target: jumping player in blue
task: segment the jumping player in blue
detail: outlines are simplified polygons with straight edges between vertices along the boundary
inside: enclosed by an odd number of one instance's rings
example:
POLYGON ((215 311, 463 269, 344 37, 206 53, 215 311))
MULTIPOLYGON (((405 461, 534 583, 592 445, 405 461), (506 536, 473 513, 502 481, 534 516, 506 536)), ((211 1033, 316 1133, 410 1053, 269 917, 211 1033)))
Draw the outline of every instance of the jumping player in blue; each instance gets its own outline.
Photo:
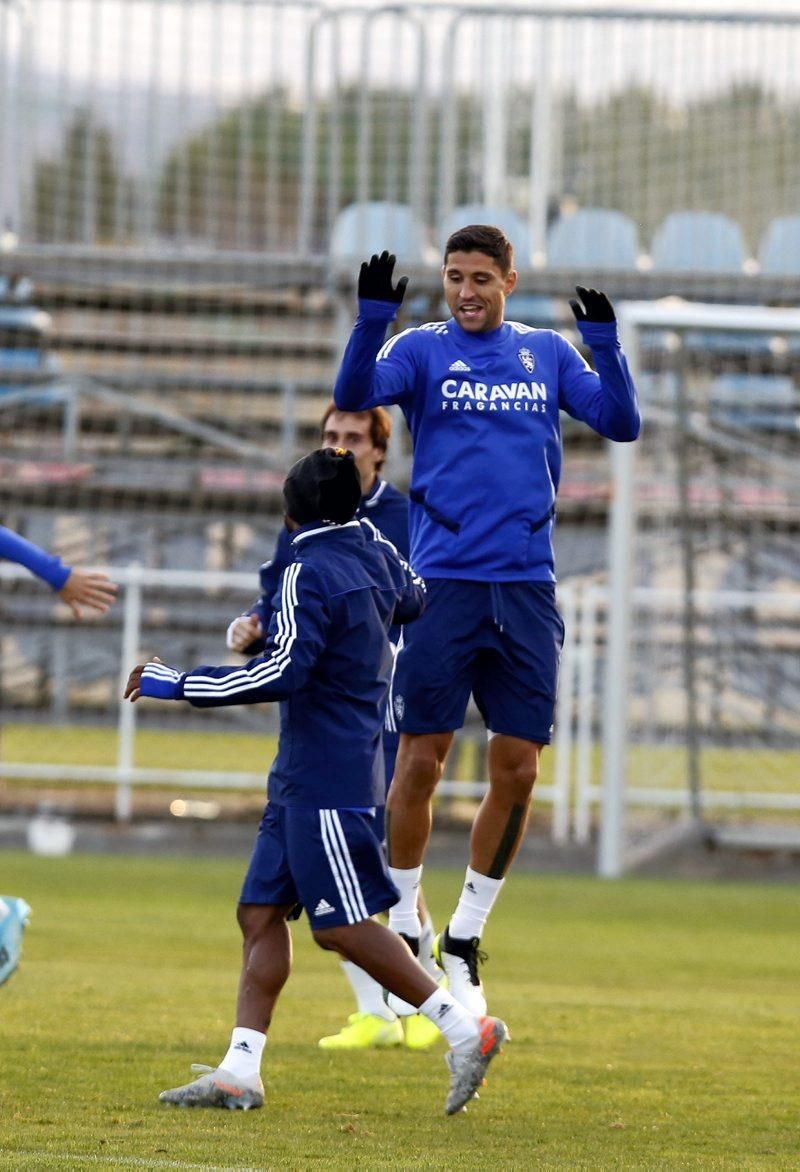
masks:
POLYGON ((402 738, 386 810, 390 873, 402 896, 390 913, 390 927, 409 938, 420 930, 414 901, 431 826, 431 800, 456 729, 461 726, 471 692, 489 730, 489 788, 473 824, 469 864, 457 907, 435 948, 454 995, 475 1013, 485 1013, 486 1003, 479 970, 481 934, 524 833, 542 748, 550 742, 564 625, 556 608, 552 535, 561 466, 560 408, 613 441, 634 441, 641 428, 637 397, 619 341, 613 308, 604 293, 580 287, 571 305, 584 341, 593 351, 596 373, 569 342, 556 332, 505 320, 505 302, 517 283, 511 243, 497 227, 473 224, 452 234, 446 243, 442 276, 450 319, 404 330, 384 342, 387 327, 398 313, 408 278, 393 283, 394 257, 385 252, 362 264, 358 284, 359 312, 335 382, 334 399, 341 410, 354 411, 382 404, 400 404, 413 440, 410 524, 412 562, 429 585, 426 614, 404 633, 393 684, 393 703, 402 738))
POLYGON ((279 605, 271 619, 264 653, 241 667, 200 667, 185 673, 154 660, 132 670, 124 696, 184 699, 199 707, 281 700, 281 727, 278 753, 268 778, 268 801, 240 898, 237 917, 245 940, 235 1027, 223 1061, 189 1084, 161 1093, 162 1102, 199 1107, 257 1108, 265 1101, 260 1068, 272 1012, 291 968, 291 940, 287 920, 299 902, 306 910, 316 942, 365 969, 372 977, 434 1022, 449 1042, 450 1088, 445 1108, 448 1115, 461 1110, 474 1095, 488 1065, 508 1035, 500 1019, 471 1015, 427 974, 398 936, 371 918, 397 900, 371 821, 385 794, 380 738, 392 659, 387 632, 392 619, 405 622, 416 618, 424 605, 425 586, 374 527, 354 519, 362 488, 351 452, 322 448, 296 463, 284 483, 287 523, 292 530, 297 555, 281 576, 279 605))
MULTIPOLYGON (((409 498, 382 476, 393 424, 389 412, 381 406, 359 413, 339 412, 332 401, 323 414, 320 430, 322 445, 352 450, 361 482, 362 495, 355 516, 372 522, 406 560, 409 553, 408 518, 409 498)), ((419 1013, 404 1018, 403 1023, 386 1003, 381 986, 362 970, 348 961, 342 961, 342 969, 355 997, 356 1009, 339 1032, 321 1037, 319 1047, 330 1050, 384 1049, 404 1045, 413 1050, 426 1049, 437 1042, 441 1034, 419 1013)), ((295 552, 288 529, 281 529, 272 558, 260 567, 261 596, 248 612, 235 618, 228 627, 226 642, 230 649, 252 657, 263 650, 266 631, 278 597, 276 592, 282 573, 294 559, 295 552)), ((435 930, 420 888, 418 902, 422 928, 419 945, 419 959, 428 972, 438 980, 442 974, 432 955, 435 930)), ((387 786, 393 775, 399 739, 389 689, 382 742, 387 786)), ((384 806, 377 807, 374 828, 382 842, 384 835, 384 806)), ((394 651, 403 628, 395 623, 388 633, 394 651)))

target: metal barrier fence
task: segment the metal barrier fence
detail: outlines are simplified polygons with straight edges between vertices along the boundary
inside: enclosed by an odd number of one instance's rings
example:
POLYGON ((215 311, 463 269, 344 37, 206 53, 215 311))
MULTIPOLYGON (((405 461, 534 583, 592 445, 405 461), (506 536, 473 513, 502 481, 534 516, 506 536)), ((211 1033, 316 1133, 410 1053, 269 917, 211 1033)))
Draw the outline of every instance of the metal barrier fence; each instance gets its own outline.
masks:
MULTIPOLYGON (((163 602, 171 596, 192 600, 199 616, 199 603, 210 595, 223 594, 231 617, 253 599, 252 574, 143 569, 135 567, 110 567, 109 574, 122 588, 122 599, 113 609, 122 611, 120 629, 106 638, 111 658, 102 670, 105 684, 101 706, 94 705, 94 723, 105 717, 111 754, 106 764, 95 764, 85 756, 81 738, 87 726, 78 710, 49 711, 40 727, 51 730, 51 739, 31 732, 25 760, 8 760, 5 751, 0 759, 0 778, 42 782, 99 783, 115 785, 115 817, 125 821, 131 817, 133 789, 140 786, 217 790, 263 790, 270 760, 266 759, 257 771, 240 765, 244 738, 276 736, 275 705, 259 706, 255 723, 241 724, 242 708, 227 708, 201 713, 182 704, 177 725, 169 706, 140 701, 135 705, 121 698, 132 666, 156 652, 142 648, 163 647, 175 625, 163 602), (236 764, 219 770, 200 763, 208 742, 184 747, 179 743, 182 728, 193 734, 207 726, 223 728, 225 757, 236 764), (137 764, 137 739, 144 731, 162 728, 172 735, 173 742, 163 739, 161 752, 165 763, 150 767, 137 764), (68 762, 47 760, 53 730, 58 723, 71 725, 75 740, 68 762), (183 757, 183 764, 167 764, 183 757)), ((537 787, 537 799, 552 806, 552 835, 556 841, 566 841, 569 829, 569 767, 572 720, 570 688, 565 688, 560 702, 559 735, 555 745, 554 783, 537 787)), ((9 660, 9 640, 20 645, 15 660, 5 672, 0 657, 0 685, 7 700, 12 697, 25 655, 25 631, 0 620, 0 648, 9 660)), ((436 791, 441 797, 480 798, 488 788, 485 779, 443 780, 436 791)), ((47 639, 51 670, 62 673, 50 685, 67 688, 69 648, 53 653, 53 631, 47 639)), ((203 662, 221 662, 221 633, 217 629, 196 654, 208 653, 203 662)), ((30 575, 19 566, 0 564, 0 583, 30 582, 30 575)), ((571 630, 574 626, 574 593, 566 587, 559 597, 571 630)), ((66 630, 76 646, 86 638, 87 624, 70 624, 66 630)), ((572 679, 570 642, 565 649, 565 674, 572 679)), ((192 666, 197 660, 180 659, 180 651, 172 650, 181 666, 192 666)), ((102 636, 105 619, 87 625, 102 636)))
MULTIPOLYGON (((339 216, 348 205, 381 202, 389 217, 386 241, 409 262, 430 260, 453 222, 474 214, 508 223, 521 266, 569 267, 576 253, 586 268, 674 269, 713 269, 728 279, 754 269, 798 273, 781 240, 781 222, 797 213, 800 14, 744 10, 581 9, 533 4, 480 7, 458 3, 369 5, 258 0, 7 0, 0 5, 0 211, 3 249, 46 250, 51 264, 87 248, 149 257, 149 262, 226 255, 232 275, 255 274, 266 257, 305 261, 325 254, 333 241, 346 255, 355 246, 339 216), (702 227, 667 220, 687 211, 715 216, 702 227)), ((356 245, 370 229, 368 217, 356 229, 356 245)))
MULTIPOLYGON (((252 575, 152 570, 130 567, 110 570, 123 589, 117 634, 105 637, 111 648, 105 706, 110 754, 106 764, 93 763, 85 719, 78 710, 48 713, 30 736, 24 761, 0 757, 0 779, 114 785, 116 817, 130 819, 135 788, 160 786, 179 796, 188 788, 212 791, 262 791, 269 766, 268 738, 276 733, 273 706, 259 706, 251 723, 241 723, 242 708, 199 712, 185 707, 124 702, 121 694, 131 667, 149 653, 143 646, 162 648, 174 624, 164 600, 174 596, 180 608, 192 599, 198 617, 202 599, 221 594, 231 611, 252 596, 252 575), (49 759, 60 726, 71 725, 75 743, 68 762, 49 759), (139 742, 154 733, 161 738, 157 744, 158 764, 138 763, 139 742), (245 747, 254 736, 259 739, 258 768, 251 768, 245 747), (223 753, 215 753, 205 729, 222 738, 223 753), (225 768, 213 767, 222 758, 225 768)), ((605 754, 614 753, 607 720, 609 667, 609 592, 605 586, 565 583, 558 590, 567 632, 562 661, 550 784, 536 784, 535 801, 550 807, 550 834, 555 843, 588 843, 598 830, 605 835, 615 792, 609 792, 605 754)), ((701 797, 703 815, 748 818, 754 811, 791 818, 800 813, 800 796, 794 783, 800 763, 800 726, 797 721, 775 742, 775 716, 765 709, 748 713, 748 744, 763 767, 755 777, 748 774, 741 740, 731 740, 731 719, 721 718, 708 735, 704 749, 719 758, 705 779, 701 797)), ((664 670, 651 676, 643 695, 634 690, 623 698, 634 714, 628 726, 626 810, 658 817, 660 826, 675 826, 694 803, 684 740, 685 703, 672 710, 672 675, 664 670), (650 715, 660 706, 666 706, 675 742, 665 747, 664 728, 654 731, 650 715)), ((791 637, 781 654, 788 671, 795 654, 791 633, 800 612, 800 593, 705 592, 694 599, 710 640, 719 636, 721 617, 732 626, 739 615, 750 625, 756 648, 773 642, 776 621, 791 637)), ((638 589, 632 597, 633 621, 642 628, 641 644, 653 663, 674 640, 674 627, 685 598, 680 591, 638 589)), ((451 775, 438 785, 440 798, 479 799, 487 790, 485 777, 456 781, 451 775)), ((57 653, 57 633, 51 632, 47 644, 52 666, 66 680, 69 649, 57 653)), ((21 567, 1 565, 0 582, 12 584, 30 577, 21 567)), ((0 624, 0 646, 8 656, 8 639, 24 642, 25 632, 0 624)), ((69 626, 75 646, 86 637, 87 624, 69 626)), ((13 679, 0 679, 6 699, 14 693, 13 679)), ((208 654, 205 662, 219 662, 220 631, 215 632, 217 654, 208 654)), ((172 646, 175 662, 181 662, 178 645, 172 646)), ((89 625, 101 633, 106 620, 89 625)))

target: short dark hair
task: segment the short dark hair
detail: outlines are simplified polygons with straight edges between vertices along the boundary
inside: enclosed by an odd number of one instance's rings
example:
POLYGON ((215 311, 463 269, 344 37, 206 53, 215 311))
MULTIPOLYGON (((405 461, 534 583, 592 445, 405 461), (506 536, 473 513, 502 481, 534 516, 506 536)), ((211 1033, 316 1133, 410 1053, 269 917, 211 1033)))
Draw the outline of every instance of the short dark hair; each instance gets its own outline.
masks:
POLYGON ((319 520, 344 523, 352 519, 361 500, 361 482, 352 452, 328 447, 316 450, 302 458, 293 465, 284 481, 283 492, 286 513, 299 525, 319 520))
POLYGON ((479 251, 495 260, 503 275, 507 276, 513 266, 514 257, 513 246, 503 231, 495 226, 487 225, 468 225, 452 233, 447 240, 444 251, 444 263, 447 264, 448 256, 453 252, 459 251, 468 252, 479 251))
MULTIPOLYGON (((320 438, 324 435, 325 426, 331 414, 337 412, 354 415, 360 417, 370 417, 370 439, 373 446, 386 454, 392 430, 392 417, 386 408, 379 406, 357 412, 344 411, 336 406, 335 402, 331 400, 322 417, 320 424, 320 438)), ((376 471, 381 471, 385 460, 381 459, 376 465, 376 471)))

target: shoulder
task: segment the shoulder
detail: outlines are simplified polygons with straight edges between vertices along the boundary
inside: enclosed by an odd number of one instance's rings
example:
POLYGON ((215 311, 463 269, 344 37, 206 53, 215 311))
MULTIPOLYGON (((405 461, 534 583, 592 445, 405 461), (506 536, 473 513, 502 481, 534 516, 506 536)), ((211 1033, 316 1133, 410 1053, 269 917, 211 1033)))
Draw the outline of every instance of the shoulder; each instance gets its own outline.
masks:
POLYGON ((393 554, 399 557, 397 549, 394 543, 378 525, 372 519, 366 518, 361 518, 359 522, 361 526, 363 534, 368 546, 379 549, 383 553, 393 554))
POLYGON ((387 481, 381 495, 379 504, 385 508, 390 508, 397 511, 408 510, 409 502, 408 496, 394 485, 387 481))
POLYGON ((509 339, 513 342, 523 338, 529 343, 549 343, 556 339, 562 340, 561 335, 552 329, 535 327, 528 324, 514 321, 507 321, 506 324, 509 328, 509 339))
POLYGON ((447 332, 447 322, 430 322, 418 326, 410 327, 394 335, 386 341, 378 352, 377 361, 386 360, 391 354, 407 356, 423 352, 434 340, 447 332))
POLYGON ((507 321, 509 329, 507 343, 512 348, 518 345, 522 358, 525 349, 542 356, 547 354, 552 355, 575 349, 571 343, 558 332, 549 328, 541 328, 514 321, 507 321))
POLYGON ((307 592, 324 593, 326 588, 326 568, 324 560, 317 556, 317 550, 310 546, 306 548, 299 547, 294 558, 281 571, 279 584, 282 595, 296 597, 307 592))

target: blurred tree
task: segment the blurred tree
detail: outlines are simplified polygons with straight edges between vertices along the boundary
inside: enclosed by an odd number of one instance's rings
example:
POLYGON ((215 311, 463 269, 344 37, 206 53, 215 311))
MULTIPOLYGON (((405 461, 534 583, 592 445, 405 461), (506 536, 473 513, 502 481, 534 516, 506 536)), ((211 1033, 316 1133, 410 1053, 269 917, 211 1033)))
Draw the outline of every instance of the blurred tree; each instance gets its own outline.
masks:
MULTIPOLYGON (((56 159, 39 159, 35 165, 33 177, 33 210, 36 240, 45 241, 95 244, 115 241, 118 233, 125 233, 125 224, 118 224, 120 199, 127 192, 127 185, 119 173, 112 137, 108 129, 96 123, 88 110, 78 110, 65 130, 60 156, 56 159)), ((123 209, 128 203, 128 196, 122 202, 123 209)))

